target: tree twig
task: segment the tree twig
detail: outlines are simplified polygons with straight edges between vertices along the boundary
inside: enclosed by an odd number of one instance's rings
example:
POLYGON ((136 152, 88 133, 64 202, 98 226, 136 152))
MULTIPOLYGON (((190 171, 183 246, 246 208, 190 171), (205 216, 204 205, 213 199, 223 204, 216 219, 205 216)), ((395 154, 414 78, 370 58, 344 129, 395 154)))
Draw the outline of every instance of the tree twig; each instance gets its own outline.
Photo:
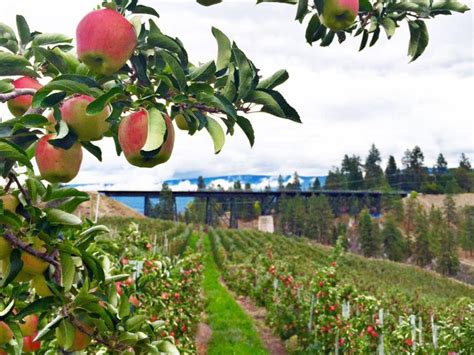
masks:
POLYGON ((16 184, 18 188, 21 192, 25 199, 28 204, 31 205, 32 203, 31 199, 28 193, 23 187, 14 172, 11 172, 9 176, 16 184))
POLYGON ((33 95, 38 91, 35 89, 17 89, 8 93, 2 94, 0 94, 0 103, 4 103, 8 101, 24 95, 33 95))

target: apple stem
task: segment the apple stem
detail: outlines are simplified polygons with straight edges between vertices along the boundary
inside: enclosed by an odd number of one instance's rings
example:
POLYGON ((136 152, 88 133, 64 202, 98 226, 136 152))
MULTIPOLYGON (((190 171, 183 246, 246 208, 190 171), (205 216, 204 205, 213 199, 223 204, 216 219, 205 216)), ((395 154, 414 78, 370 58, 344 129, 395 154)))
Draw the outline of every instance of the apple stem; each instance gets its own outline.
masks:
POLYGON ((8 101, 24 95, 33 95, 38 91, 35 89, 16 89, 8 93, 2 94, 0 94, 0 103, 4 103, 8 101))

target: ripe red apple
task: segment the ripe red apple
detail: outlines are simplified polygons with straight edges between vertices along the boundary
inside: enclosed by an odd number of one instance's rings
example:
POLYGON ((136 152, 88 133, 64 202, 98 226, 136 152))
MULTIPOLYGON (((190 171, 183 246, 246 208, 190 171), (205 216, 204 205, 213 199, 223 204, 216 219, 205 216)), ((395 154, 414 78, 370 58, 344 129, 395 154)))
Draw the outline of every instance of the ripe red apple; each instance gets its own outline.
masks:
POLYGON ((82 95, 78 96, 75 96, 65 101, 60 108, 62 118, 74 131, 77 134, 80 141, 94 141, 102 139, 104 135, 110 128, 110 124, 106 121, 110 114, 110 108, 108 107, 104 108, 100 113, 93 115, 88 115, 86 112, 87 107, 91 102, 95 100, 94 98, 86 95, 82 95))
POLYGON ((91 70, 100 74, 111 75, 118 71, 127 61, 132 55, 137 43, 137 35, 134 28, 130 22, 118 12, 110 9, 104 9, 91 12, 82 19, 78 26, 76 31, 77 47, 77 52, 80 60, 86 64, 91 70))
POLYGON ((35 156, 38 167, 42 177, 52 183, 65 182, 71 181, 79 172, 82 160, 82 146, 77 142, 68 150, 56 147, 50 144, 49 140, 55 138, 54 133, 43 137, 39 140, 36 147, 35 156))
POLYGON ((174 145, 174 140, 175 134, 173 125, 169 116, 165 114, 164 117, 167 129, 165 140, 158 153, 152 157, 145 157, 140 154, 141 149, 144 147, 148 136, 148 122, 149 114, 147 110, 142 109, 121 120, 118 131, 119 142, 126 158, 130 164, 141 167, 146 167, 150 168, 168 161, 171 155, 174 145))
POLYGON ((323 8, 322 21, 325 26, 334 31, 341 31, 351 26, 354 22, 359 10, 359 0, 325 0, 323 8))
POLYGON ((115 282, 115 287, 118 295, 121 296, 123 292, 121 286, 121 282, 115 282))
POLYGON ((33 335, 37 330, 39 320, 38 316, 34 314, 30 314, 23 319, 24 323, 19 325, 22 333, 24 337, 28 337, 33 335))
POLYGON ((133 295, 129 297, 129 302, 135 306, 136 307, 138 307, 140 303, 138 297, 133 295))
POLYGON ((9 343, 13 337, 13 333, 9 326, 4 322, 2 321, 0 321, 0 345, 3 345, 9 343))
MULTIPOLYGON (((33 96, 31 95, 22 95, 8 101, 8 107, 11 113, 16 117, 24 115, 29 108, 30 108, 32 104, 32 100, 33 96)), ((16 89, 34 89, 38 90, 42 88, 42 86, 36 79, 29 77, 22 77, 12 82, 12 83, 16 89)))
POLYGON ((38 332, 35 331, 32 335, 23 337, 23 352, 27 352, 26 353, 38 351, 41 347, 41 341, 34 341, 35 337, 37 336, 38 332))
MULTIPOLYGON (((73 325, 69 320, 63 320, 60 325, 60 326, 56 328, 56 336, 58 343, 65 351, 69 352, 80 351, 86 348, 91 342, 91 338, 73 325), (72 343, 69 347, 66 343, 68 341, 67 336, 68 331, 74 331, 74 338, 72 343)), ((81 324, 82 328, 89 333, 93 333, 94 329, 90 326, 85 324, 81 324)))

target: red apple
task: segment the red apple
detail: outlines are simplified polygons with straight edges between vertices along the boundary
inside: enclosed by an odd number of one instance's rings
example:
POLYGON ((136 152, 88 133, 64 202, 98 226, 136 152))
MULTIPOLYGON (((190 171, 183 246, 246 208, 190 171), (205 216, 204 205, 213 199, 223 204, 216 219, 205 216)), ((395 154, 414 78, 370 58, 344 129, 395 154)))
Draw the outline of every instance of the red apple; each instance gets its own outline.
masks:
POLYGON ((37 336, 37 332, 34 332, 34 334, 30 336, 25 336, 23 339, 23 352, 27 352, 26 353, 38 351, 41 347, 41 342, 39 341, 34 341, 35 337, 37 336))
POLYGON ((10 342, 13 337, 13 333, 9 326, 5 323, 2 321, 0 321, 0 345, 6 344, 10 342))
POLYGON ((126 158, 130 164, 141 167, 146 167, 150 168, 168 161, 172 153, 174 145, 174 140, 175 134, 173 125, 169 116, 165 114, 163 116, 165 120, 167 131, 164 142, 159 151, 153 157, 143 157, 140 152, 145 145, 148 135, 148 122, 149 114, 147 110, 142 109, 121 120, 118 131, 119 142, 126 158))
POLYGON ((354 22, 359 10, 359 0, 324 0, 323 10, 322 17, 322 21, 325 26, 334 31, 341 31, 351 26, 354 22))
POLYGON ((129 297, 129 302, 132 304, 136 307, 138 307, 140 303, 138 298, 136 298, 138 297, 133 295, 129 297))
POLYGON ((24 337, 28 337, 33 335, 37 330, 39 319, 37 315, 33 314, 27 316, 23 319, 24 323, 19 325, 22 333, 24 337))
POLYGON ((111 75, 121 69, 122 67, 132 55, 137 43, 137 35, 133 26, 126 18, 116 11, 109 9, 104 9, 91 12, 82 19, 78 26, 76 31, 77 45, 77 52, 80 59, 83 62, 93 71, 105 75, 111 75))
MULTIPOLYGON (((31 107, 32 103, 33 95, 22 95, 8 101, 8 107, 11 113, 16 117, 23 116, 30 107, 31 107)), ((38 90, 43 87, 36 79, 29 77, 22 77, 12 82, 12 83, 16 89, 34 89, 38 90)))
POLYGON ((86 110, 88 105, 95 100, 93 97, 85 95, 78 96, 75 96, 65 101, 60 108, 62 118, 73 130, 77 134, 80 141, 94 141, 102 139, 104 135, 110 128, 110 124, 106 121, 110 114, 110 108, 108 107, 104 108, 100 113, 93 115, 87 115, 86 110))
POLYGON ((38 167, 42 177, 52 183, 65 182, 71 181, 79 172, 82 160, 82 147, 78 142, 74 143, 72 147, 66 150, 62 148, 56 147, 50 144, 49 140, 55 138, 54 133, 43 137, 39 140, 36 147, 35 156, 38 167))

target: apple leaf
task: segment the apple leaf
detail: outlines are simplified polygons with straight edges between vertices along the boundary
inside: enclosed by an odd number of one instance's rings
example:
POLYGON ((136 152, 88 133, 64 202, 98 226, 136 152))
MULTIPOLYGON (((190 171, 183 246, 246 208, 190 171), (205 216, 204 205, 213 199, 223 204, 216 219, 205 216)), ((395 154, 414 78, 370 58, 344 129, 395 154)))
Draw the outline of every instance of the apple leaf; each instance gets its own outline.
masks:
POLYGON ((231 43, 228 37, 221 31, 213 26, 212 33, 216 40, 218 45, 218 55, 216 64, 218 72, 228 66, 232 55, 231 48, 231 43))
POLYGON ((74 144, 77 140, 77 136, 73 131, 69 129, 68 125, 63 121, 62 120, 58 123, 59 127, 58 132, 55 138, 48 141, 49 143, 50 144, 56 147, 64 149, 70 149, 74 144))
POLYGON ((163 50, 159 51, 159 52, 162 57, 169 67, 170 68, 173 75, 176 80, 180 90, 184 90, 187 86, 186 81, 186 76, 183 69, 179 63, 177 59, 170 54, 163 50))
POLYGON ((23 266, 23 262, 21 258, 21 252, 19 249, 15 249, 11 252, 8 265, 8 275, 4 278, 0 284, 1 288, 5 287, 13 281, 20 272, 23 266))
POLYGON ((160 148, 164 142, 166 130, 166 123, 161 113, 157 108, 153 108, 148 111, 148 135, 145 144, 141 150, 141 155, 155 155, 160 148))
POLYGON ((213 76, 216 71, 216 66, 214 61, 210 61, 196 68, 188 75, 188 79, 194 81, 206 81, 213 76))
POLYGON ((18 32, 20 39, 20 41, 23 47, 31 41, 31 33, 29 27, 25 18, 21 15, 17 15, 16 17, 16 21, 18 32))
POLYGON ((289 79, 289 75, 287 71, 285 70, 280 70, 276 72, 271 76, 259 82, 257 86, 258 89, 272 89, 280 85, 289 79))
POLYGON ((389 39, 395 34, 396 28, 397 27, 396 22, 392 19, 387 17, 382 20, 382 25, 385 30, 388 39, 389 39))
POLYGON ((60 253, 61 273, 62 285, 64 288, 66 292, 70 290, 73 284, 75 275, 75 265, 72 257, 70 254, 63 252, 60 253))
POLYGON ((212 140, 213 138, 214 148, 215 154, 217 154, 221 151, 223 146, 225 142, 225 135, 224 131, 217 121, 214 119, 208 116, 207 119, 207 123, 206 128, 211 136, 212 140))
POLYGON ((33 77, 39 77, 39 74, 35 70, 31 69, 31 63, 27 59, 22 56, 4 52, 0 52, 0 76, 10 76, 23 75, 33 77))
POLYGON ((0 46, 5 48, 9 50, 13 53, 17 53, 18 51, 18 42, 14 31, 8 26, 2 23, 0 23, 0 39, 4 40, 0 43, 0 46))
POLYGON ((308 12, 309 12, 308 7, 308 0, 299 0, 298 2, 297 13, 295 19, 296 20, 300 21, 300 23, 301 23, 308 12))
POLYGON ((90 153, 100 161, 102 161, 102 152, 100 148, 100 147, 97 146, 90 142, 81 142, 81 145, 90 153))
POLYGON ((70 213, 57 209, 47 209, 46 212, 48 219, 49 222, 54 225, 67 225, 74 226, 81 225, 82 223, 81 219, 78 217, 70 213))
POLYGON ((409 21, 410 39, 408 51, 408 55, 412 57, 411 62, 415 61, 419 56, 423 53, 427 46, 429 41, 429 36, 426 25, 423 20, 416 20, 414 21, 409 21))
POLYGON ((13 143, 4 139, 0 139, 0 159, 9 159, 17 161, 22 164, 30 168, 32 168, 31 162, 25 152, 19 147, 13 143))
POLYGON ((255 137, 254 130, 252 126, 252 125, 248 119, 242 116, 238 116, 236 121, 239 126, 247 137, 249 141, 251 147, 253 147, 255 141, 255 137))
POLYGON ((206 6, 210 6, 215 5, 222 2, 222 0, 197 0, 197 2, 201 5, 206 6))
POLYGON ((238 90, 238 94, 237 101, 244 99, 251 93, 253 89, 254 79, 256 75, 254 68, 252 64, 241 50, 234 44, 232 51, 233 55, 235 59, 235 63, 238 68, 239 83, 238 90))
POLYGON ((32 44, 32 46, 41 46, 57 44, 66 43, 70 43, 72 42, 72 38, 62 34, 50 33, 43 33, 34 37, 32 44))
POLYGON ((96 115, 102 112, 105 108, 110 102, 111 100, 120 95, 124 93, 121 87, 115 87, 111 89, 106 93, 100 96, 95 100, 88 105, 86 111, 87 115, 96 115))
POLYGON ((132 13, 137 14, 145 14, 155 16, 159 18, 160 17, 158 13, 154 8, 147 6, 141 5, 137 5, 137 6, 133 8, 132 13))
POLYGON ((261 110, 264 112, 283 118, 291 120, 296 122, 301 123, 300 117, 294 108, 290 106, 279 92, 273 90, 259 89, 254 91, 252 95, 249 99, 249 101, 263 106, 261 110))

